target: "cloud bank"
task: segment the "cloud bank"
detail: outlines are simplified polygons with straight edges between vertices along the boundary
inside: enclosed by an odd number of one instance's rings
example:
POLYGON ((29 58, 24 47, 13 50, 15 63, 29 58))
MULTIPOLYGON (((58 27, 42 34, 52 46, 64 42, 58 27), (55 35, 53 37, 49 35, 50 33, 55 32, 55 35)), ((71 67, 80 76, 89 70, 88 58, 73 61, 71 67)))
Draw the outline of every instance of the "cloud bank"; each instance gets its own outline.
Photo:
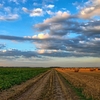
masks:
MULTIPOLYGON (((100 1, 98 0, 90 0, 87 2, 85 2, 84 6, 80 8, 76 14, 72 14, 68 11, 62 11, 52 12, 52 10, 55 6, 50 4, 45 6, 46 10, 44 11, 43 12, 43 8, 35 8, 30 10, 26 7, 22 7, 21 11, 22 10, 25 13, 29 14, 30 17, 43 16, 47 14, 52 16, 49 16, 51 17, 45 19, 41 22, 39 22, 33 25, 33 29, 37 32, 37 35, 30 36, 26 36, 20 37, 22 36, 4 35, 0 35, 0 39, 3 40, 15 41, 22 42, 28 42, 36 46, 36 50, 30 51, 23 51, 15 49, 10 49, 12 50, 7 49, 1 50, 6 46, 2 44, 0 44, 0 56, 3 57, 5 57, 12 56, 17 57, 15 56, 28 58, 31 57, 100 57, 100 45, 99 47, 100 41, 100 1)), ((6 21, 15 20, 19 18, 19 15, 17 14, 9 14, 6 16, 1 16, 0 14, 0 20, 2 21, 6 21)), ((5 11, 9 13, 11 13, 11 9, 9 8, 5 8, 5 11)), ((10 2, 15 2, 16 4, 20 1, 14 0, 10 0, 10 2)), ((4 5, 0 4, 0 8, 1 7, 4 5)), ((22 2, 26 2, 26 0, 22 2)))

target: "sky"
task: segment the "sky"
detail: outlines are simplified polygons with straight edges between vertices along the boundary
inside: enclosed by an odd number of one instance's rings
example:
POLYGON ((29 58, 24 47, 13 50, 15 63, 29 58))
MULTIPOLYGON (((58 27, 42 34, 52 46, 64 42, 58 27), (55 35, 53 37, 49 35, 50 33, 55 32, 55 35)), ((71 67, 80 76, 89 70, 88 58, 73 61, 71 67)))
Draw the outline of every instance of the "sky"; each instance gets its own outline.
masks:
POLYGON ((0 66, 20 66, 41 67, 60 66, 63 67, 100 67, 100 0, 0 0, 0 66))

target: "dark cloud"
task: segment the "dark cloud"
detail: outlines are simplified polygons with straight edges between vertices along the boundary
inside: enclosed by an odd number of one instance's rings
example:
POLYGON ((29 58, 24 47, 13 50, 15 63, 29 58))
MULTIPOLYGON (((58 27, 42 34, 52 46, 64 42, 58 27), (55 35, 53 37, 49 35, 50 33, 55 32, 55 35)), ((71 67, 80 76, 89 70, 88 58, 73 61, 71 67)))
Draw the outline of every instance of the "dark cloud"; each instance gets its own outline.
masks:
POLYGON ((45 53, 39 54, 43 56, 54 57, 100 57, 100 55, 96 54, 98 53, 93 53, 79 52, 71 52, 65 51, 67 52, 59 51, 61 52, 57 51, 59 52, 55 52, 47 53, 48 52, 45 53))
POLYGON ((100 21, 99 20, 96 20, 88 22, 82 26, 82 34, 84 34, 86 36, 90 37, 98 35, 99 37, 100 33, 100 21))
POLYGON ((67 15, 66 13, 64 18, 63 15, 64 17, 64 13, 60 13, 62 14, 59 16, 57 16, 57 15, 51 18, 44 20, 43 23, 41 23, 34 25, 34 29, 40 32, 48 31, 48 33, 52 36, 59 36, 61 37, 69 34, 70 35, 72 33, 81 34, 79 35, 84 35, 84 37, 88 37, 86 38, 96 36, 100 36, 100 20, 96 19, 98 20, 94 19, 85 21, 81 19, 76 15, 67 15))
POLYGON ((0 35, 0 39, 11 40, 24 40, 24 38, 22 37, 12 36, 4 35, 0 35))
POLYGON ((56 30, 60 28, 61 27, 62 29, 61 24, 64 24, 66 20, 72 18, 72 16, 70 16, 70 14, 66 12, 62 13, 64 12, 58 11, 56 15, 51 18, 49 18, 43 21, 45 22, 41 23, 40 23, 33 26, 35 30, 36 29, 39 31, 51 30, 55 29, 53 30, 57 29, 56 30))
POLYGON ((52 56, 59 57, 57 56, 65 57, 72 56, 81 57, 82 55, 85 56, 91 56, 91 57, 95 56, 99 56, 100 54, 100 45, 99 47, 100 42, 100 38, 92 37, 94 38, 88 38, 83 35, 79 36, 75 38, 48 38, 50 37, 42 39, 37 38, 21 37, 9 36, 5 36, 1 35, 0 37, 1 39, 14 40, 22 42, 23 41, 28 41, 34 43, 36 46, 37 50, 50 50, 51 52, 51 53, 46 52, 42 53, 42 54, 30 51, 25 52, 16 50, 14 50, 3 52, 0 54, 1 56, 5 55, 6 56, 21 56, 28 57, 37 56, 37 57, 41 55, 42 56, 52 56), (56 50, 56 52, 54 52, 52 51, 56 50), (59 51, 60 49, 60 53, 59 51))
POLYGON ((34 51, 21 51, 16 49, 12 49, 10 50, 6 50, 0 51, 0 56, 7 56, 11 57, 9 56, 15 57, 19 56, 20 57, 21 56, 26 58, 33 57, 38 57, 38 54, 34 51))
MULTIPOLYGON (((55 37, 41 38, 35 37, 29 36, 31 37, 27 36, 23 37, 15 36, 4 35, 0 35, 0 39, 9 40, 13 40, 21 42, 24 41, 28 41, 33 42, 37 41, 41 43, 42 40, 43 42, 50 41, 54 41, 52 40, 58 41, 59 39, 55 37)), ((62 40, 62 39, 61 38, 61 40, 62 40)))
POLYGON ((80 29, 80 24, 77 22, 72 21, 65 19, 67 20, 65 20, 61 22, 62 21, 58 21, 52 22, 52 21, 49 23, 43 23, 37 24, 33 27, 36 29, 41 32, 47 30, 48 30, 51 35, 57 35, 62 36, 67 34, 71 32, 80 32, 78 31, 82 29, 80 29))
POLYGON ((76 22, 72 20, 66 20, 62 23, 56 23, 49 25, 50 24, 46 25, 47 24, 43 25, 45 24, 41 25, 43 24, 36 25, 35 29, 36 27, 39 31, 43 31, 48 30, 50 34, 51 35, 55 35, 62 36, 72 33, 80 34, 84 34, 86 36, 90 36, 91 34, 91 36, 99 34, 98 35, 100 34, 100 21, 92 21, 84 23, 78 22, 76 22))
POLYGON ((6 47, 5 44, 0 44, 0 49, 2 49, 6 47))
POLYGON ((33 26, 34 28, 35 30, 35 28, 39 31, 43 31, 47 29, 49 29, 50 25, 45 23, 41 23, 37 24, 33 26))

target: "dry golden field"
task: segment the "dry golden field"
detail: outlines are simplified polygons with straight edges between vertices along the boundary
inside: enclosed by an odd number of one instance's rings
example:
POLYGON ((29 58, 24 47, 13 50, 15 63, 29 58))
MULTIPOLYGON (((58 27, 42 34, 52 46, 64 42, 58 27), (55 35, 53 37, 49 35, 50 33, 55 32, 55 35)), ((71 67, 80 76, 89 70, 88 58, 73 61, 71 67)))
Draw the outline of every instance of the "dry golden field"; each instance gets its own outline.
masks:
POLYGON ((57 71, 62 74, 62 77, 63 75, 65 79, 69 81, 67 82, 70 82, 75 88, 80 89, 80 90, 85 97, 86 95, 86 98, 91 98, 90 100, 94 99, 95 100, 100 100, 100 70, 99 70, 96 68, 56 68, 57 71))

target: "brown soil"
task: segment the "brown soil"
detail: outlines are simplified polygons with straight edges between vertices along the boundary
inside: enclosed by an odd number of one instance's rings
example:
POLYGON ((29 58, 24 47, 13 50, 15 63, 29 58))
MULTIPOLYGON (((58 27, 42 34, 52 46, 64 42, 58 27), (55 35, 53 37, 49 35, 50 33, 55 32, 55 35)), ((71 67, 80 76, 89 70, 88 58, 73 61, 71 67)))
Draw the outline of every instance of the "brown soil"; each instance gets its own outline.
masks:
POLYGON ((32 79, 20 85, 15 86, 6 91, 1 92, 0 95, 0 100, 80 100, 79 98, 73 91, 70 87, 71 86, 68 86, 62 76, 58 74, 58 73, 55 69, 51 69, 51 70, 32 79))

